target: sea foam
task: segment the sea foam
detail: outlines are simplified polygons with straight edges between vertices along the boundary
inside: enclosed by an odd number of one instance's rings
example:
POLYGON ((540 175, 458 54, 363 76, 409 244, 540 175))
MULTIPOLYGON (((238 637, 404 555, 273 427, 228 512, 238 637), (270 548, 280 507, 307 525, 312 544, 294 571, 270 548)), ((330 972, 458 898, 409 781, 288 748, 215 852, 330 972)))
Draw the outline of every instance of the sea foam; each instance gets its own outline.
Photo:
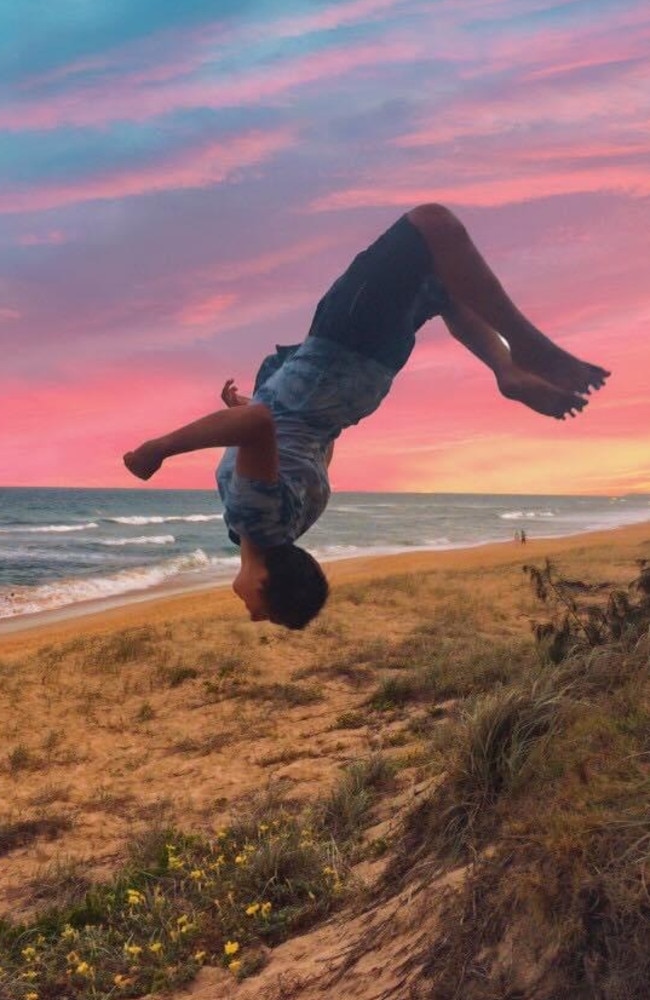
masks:
POLYGON ((168 515, 169 516, 157 515, 144 516, 142 515, 120 516, 105 519, 108 521, 124 525, 141 526, 149 524, 161 524, 169 522, 204 522, 224 519, 221 513, 216 514, 168 515))
POLYGON ((215 580, 230 578, 239 562, 239 557, 211 558, 199 547, 192 552, 148 567, 137 567, 101 576, 73 579, 69 578, 34 587, 17 587, 0 592, 0 618, 32 614, 86 601, 104 599, 138 591, 144 591, 174 580, 191 582, 192 575, 200 575, 201 571, 213 571, 215 580))

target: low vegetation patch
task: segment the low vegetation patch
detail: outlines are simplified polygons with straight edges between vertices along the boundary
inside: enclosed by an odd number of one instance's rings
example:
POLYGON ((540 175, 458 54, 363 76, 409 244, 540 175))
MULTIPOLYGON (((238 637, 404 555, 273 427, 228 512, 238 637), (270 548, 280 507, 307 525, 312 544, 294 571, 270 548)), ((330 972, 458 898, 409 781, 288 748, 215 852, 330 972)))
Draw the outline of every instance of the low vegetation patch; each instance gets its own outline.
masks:
POLYGON ((290 707, 308 705, 322 701, 324 697, 322 690, 314 686, 307 686, 291 683, 257 683, 247 687, 244 694, 248 698, 278 703, 290 707))
POLYGON ((52 840, 71 828, 72 823, 69 817, 54 815, 0 823, 0 857, 40 839, 52 840))
MULTIPOLYGON (((359 840, 375 796, 386 784, 391 770, 378 755, 345 771, 339 785, 321 805, 302 811, 276 800, 253 806, 243 820, 208 837, 191 836, 174 829, 154 830, 133 845, 129 862, 109 883, 91 885, 82 878, 76 865, 49 871, 33 887, 34 896, 49 904, 31 922, 19 925, 0 921, 0 997, 4 1000, 56 1000, 63 998, 139 997, 151 991, 172 988, 190 980, 205 962, 221 964, 239 979, 259 969, 264 960, 263 945, 273 946, 325 916, 343 899, 349 874, 350 847, 359 840)), ((5 841, 14 845, 35 831, 16 827, 5 831, 5 841)))
POLYGON ((422 954, 422 989, 437 1000, 493 1000, 494 996, 559 1000, 646 1000, 650 973, 650 904, 646 882, 650 873, 650 829, 648 759, 650 752, 650 600, 645 567, 628 592, 563 580, 549 563, 529 574, 550 617, 535 626, 539 658, 537 676, 530 683, 507 686, 468 704, 452 728, 451 749, 439 787, 408 815, 397 854, 389 866, 386 883, 389 892, 416 876, 422 885, 435 873, 460 863, 466 866, 462 891, 449 893, 440 920, 445 929, 422 954))

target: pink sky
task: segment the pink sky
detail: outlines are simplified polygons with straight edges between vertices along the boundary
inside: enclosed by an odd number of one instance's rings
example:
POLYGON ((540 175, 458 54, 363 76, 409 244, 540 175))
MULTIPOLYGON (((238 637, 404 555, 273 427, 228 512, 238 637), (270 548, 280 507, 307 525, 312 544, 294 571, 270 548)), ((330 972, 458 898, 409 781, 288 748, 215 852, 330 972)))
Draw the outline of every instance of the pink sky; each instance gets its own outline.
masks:
MULTIPOLYGON (((133 486, 119 459, 123 450, 216 408, 225 377, 249 388, 261 358, 277 344, 302 340, 318 299, 354 256, 405 210, 422 201, 444 202, 460 216, 520 307, 566 349, 613 370, 610 383, 575 421, 554 422, 499 397, 491 374, 449 337, 439 319, 422 329, 414 355, 378 414, 342 436, 331 471, 334 489, 559 493, 650 492, 648 347, 650 228, 650 68, 650 13, 645 3, 628 0, 472 0, 463 4, 417 0, 336 0, 219 4, 195 0, 184 8, 144 0, 133 15, 102 5, 77 24, 72 0, 54 0, 47 25, 16 25, 15 63, 3 83, 0 119, 6 153, 0 171, 1 254, 0 287, 2 485, 133 486)), ((156 487, 212 487, 216 453, 179 458, 160 471, 156 487)))

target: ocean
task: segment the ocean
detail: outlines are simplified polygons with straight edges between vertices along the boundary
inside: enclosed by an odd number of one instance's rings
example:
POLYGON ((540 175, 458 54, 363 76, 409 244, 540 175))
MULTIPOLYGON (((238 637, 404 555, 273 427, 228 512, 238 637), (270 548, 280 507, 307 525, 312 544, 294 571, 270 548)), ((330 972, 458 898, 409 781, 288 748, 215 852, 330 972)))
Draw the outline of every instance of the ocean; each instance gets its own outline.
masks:
MULTIPOLYGON (((116 489, 0 488, 0 619, 13 620, 51 610, 70 608, 89 601, 115 603, 150 594, 154 588, 179 591, 199 585, 231 581, 238 565, 237 549, 227 539, 219 497, 211 491, 116 489)), ((320 560, 393 553, 417 549, 451 549, 513 539, 515 532, 523 528, 530 538, 566 536, 650 520, 650 495, 632 495, 616 497, 384 493, 335 493, 323 518, 300 541, 320 560)))

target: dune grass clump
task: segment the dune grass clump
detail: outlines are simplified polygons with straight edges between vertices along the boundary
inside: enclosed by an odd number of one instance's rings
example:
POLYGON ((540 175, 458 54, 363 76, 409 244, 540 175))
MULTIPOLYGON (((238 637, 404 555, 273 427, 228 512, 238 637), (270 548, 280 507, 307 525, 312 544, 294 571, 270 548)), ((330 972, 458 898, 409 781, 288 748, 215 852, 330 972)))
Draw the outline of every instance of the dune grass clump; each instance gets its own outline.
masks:
POLYGON ((566 695, 551 685, 538 683, 528 687, 515 687, 478 698, 444 734, 449 745, 443 781, 405 819, 402 842, 387 875, 390 881, 405 874, 416 859, 429 860, 434 867, 446 860, 461 860, 497 835, 500 821, 497 816, 497 807, 502 799, 515 793, 525 779, 530 760, 542 749, 554 730, 566 695))
POLYGON ((332 729, 344 729, 353 730, 362 728, 367 725, 369 720, 362 712, 354 710, 349 710, 340 714, 332 725, 332 729))
MULTIPOLYGON (((440 830, 443 845, 457 855, 477 833, 486 817, 501 796, 510 794, 525 780, 528 764, 535 753, 552 735, 566 696, 566 692, 554 690, 553 685, 534 684, 530 690, 515 688, 483 697, 466 713, 458 753, 441 797, 449 796, 450 803, 440 816, 440 830)), ((494 833, 488 824, 487 835, 494 833)))
MULTIPOLYGON (((97 638, 88 642, 83 649, 83 665, 88 667, 113 669, 117 666, 135 662, 141 658, 155 652, 160 638, 159 634, 151 627, 144 626, 137 628, 127 629, 102 638, 97 638)), ((78 650, 78 642, 73 649, 78 650)))
POLYGON ((164 668, 160 672, 160 678, 163 684, 172 688, 178 687, 188 681, 196 679, 200 676, 199 670, 194 667, 188 666, 182 663, 178 663, 174 665, 164 668))
POLYGON ((54 839, 71 828, 72 822, 68 816, 54 815, 44 815, 34 818, 0 822, 0 857, 40 839, 54 839))
POLYGON ((299 684, 274 682, 276 683, 261 683, 253 684, 246 688, 245 693, 246 698, 272 702, 289 707, 304 706, 314 704, 323 700, 324 696, 320 688, 313 686, 303 686, 299 684))
POLYGON ((537 663, 529 641, 521 638, 492 639, 488 641, 478 636, 470 622, 465 622, 465 632, 452 639, 440 634, 435 623, 426 623, 415 629, 401 641, 385 651, 380 667, 392 672, 383 676, 366 704, 380 712, 402 709, 411 704, 422 703, 474 696, 480 692, 493 690, 496 685, 509 684, 526 675, 537 663))
POLYGON ((430 674, 410 672, 403 675, 385 677, 367 701, 368 706, 377 711, 384 712, 403 707, 408 704, 434 695, 435 687, 430 674))
POLYGON ((373 803, 379 792, 390 787, 395 773, 395 767, 381 754, 376 754, 365 760, 354 763, 346 769, 341 780, 328 796, 321 801, 316 810, 316 823, 319 828, 329 834, 334 841, 340 844, 350 844, 359 839, 373 803))
POLYGON ((26 744, 21 742, 14 747, 7 755, 7 767, 10 775, 15 777, 19 772, 30 769, 37 766, 35 757, 26 744))

